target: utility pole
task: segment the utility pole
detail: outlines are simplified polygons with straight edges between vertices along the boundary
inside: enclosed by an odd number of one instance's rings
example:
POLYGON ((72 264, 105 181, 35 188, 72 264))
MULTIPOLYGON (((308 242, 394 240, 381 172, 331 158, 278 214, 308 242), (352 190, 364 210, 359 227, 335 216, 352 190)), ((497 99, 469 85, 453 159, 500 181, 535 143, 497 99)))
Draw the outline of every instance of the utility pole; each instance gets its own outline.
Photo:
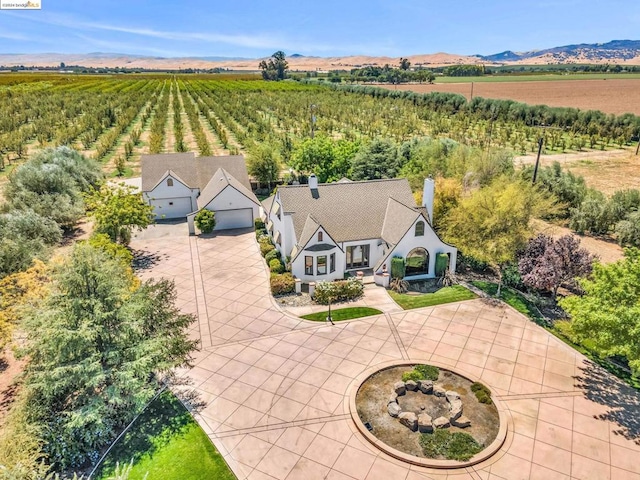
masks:
POLYGON ((316 105, 311 103, 310 107, 310 111, 311 131, 311 137, 313 140, 314 136, 315 130, 316 117, 314 114, 314 110, 316 107, 316 105))
POLYGON ((537 157, 534 169, 532 180, 532 184, 535 184, 539 167, 540 158, 544 141, 544 137, 540 137, 538 140, 538 150, 537 157))
POLYGON ((473 100, 473 94, 474 86, 474 82, 471 82, 471 86, 470 101, 473 100))
POLYGON ((640 137, 639 135, 637 147, 635 153, 636 157, 639 154, 640 150, 640 137))

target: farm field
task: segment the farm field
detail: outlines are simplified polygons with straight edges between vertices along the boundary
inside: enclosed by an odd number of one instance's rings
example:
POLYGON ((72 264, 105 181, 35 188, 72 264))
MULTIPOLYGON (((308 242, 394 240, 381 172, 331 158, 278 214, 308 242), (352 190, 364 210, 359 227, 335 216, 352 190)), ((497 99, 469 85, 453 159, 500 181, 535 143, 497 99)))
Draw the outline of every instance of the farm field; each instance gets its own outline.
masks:
MULTIPOLYGON (((139 174, 139 160, 142 153, 194 151, 201 155, 243 153, 258 144, 270 143, 277 147, 286 163, 296 144, 309 136, 311 109, 315 118, 314 132, 336 139, 359 141, 383 137, 402 142, 421 136, 448 138, 478 148, 509 148, 520 154, 532 154, 541 131, 545 138, 545 152, 556 154, 589 150, 602 151, 629 146, 628 141, 640 126, 637 118, 590 115, 582 117, 575 112, 555 111, 523 106, 494 105, 487 101, 461 102, 459 98, 445 95, 428 96, 365 87, 347 86, 336 88, 292 82, 265 82, 245 76, 219 75, 122 75, 2 74, 0 78, 0 110, 6 112, 0 120, 0 168, 0 179, 14 166, 35 150, 49 146, 68 145, 100 161, 109 174, 127 177, 139 174), (556 128, 542 130, 534 126, 539 122, 556 128)), ((485 84, 503 89, 506 84, 485 84)), ((617 94, 629 101, 634 96, 617 94)))
MULTIPOLYGON (((518 77, 473 77, 466 79, 449 77, 437 79, 436 84, 406 84, 391 86, 386 84, 385 88, 401 90, 408 90, 421 93, 438 92, 459 93, 469 99, 471 94, 471 82, 473 81, 473 97, 514 100, 534 105, 541 104, 557 107, 572 107, 587 110, 600 110, 606 113, 615 114, 633 113, 640 116, 640 76, 622 79, 603 76, 599 79, 580 80, 574 79, 569 80, 561 76, 550 76, 537 75, 518 77), (536 81, 526 81, 525 78, 534 78, 536 81)), ((575 75, 570 78, 579 77, 575 75)))

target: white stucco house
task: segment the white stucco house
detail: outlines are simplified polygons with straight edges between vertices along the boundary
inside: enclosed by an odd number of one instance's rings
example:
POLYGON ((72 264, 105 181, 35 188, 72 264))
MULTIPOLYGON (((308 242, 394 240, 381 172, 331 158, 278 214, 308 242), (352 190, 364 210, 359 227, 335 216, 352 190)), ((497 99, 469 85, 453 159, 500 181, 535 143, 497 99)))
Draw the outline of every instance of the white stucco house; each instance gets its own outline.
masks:
POLYGON ((143 197, 153 208, 157 219, 188 219, 190 232, 194 234, 193 219, 198 210, 206 209, 216 212, 216 230, 253 227, 253 220, 259 216, 260 203, 252 191, 243 156, 196 157, 194 153, 172 153, 170 154, 142 155, 141 161, 142 189, 143 197))
POLYGON ((425 179, 422 207, 416 206, 408 181, 404 179, 396 179, 355 182, 345 179, 335 183, 319 184, 313 174, 308 185, 280 186, 276 194, 263 201, 261 214, 270 235, 283 258, 290 257, 292 274, 304 282, 342 279, 347 272, 361 272, 379 274, 391 271, 391 259, 395 256, 407 259, 406 280, 436 277, 435 265, 437 253, 449 256, 449 270, 455 271, 457 249, 441 240, 430 225, 433 209, 434 180, 425 179))

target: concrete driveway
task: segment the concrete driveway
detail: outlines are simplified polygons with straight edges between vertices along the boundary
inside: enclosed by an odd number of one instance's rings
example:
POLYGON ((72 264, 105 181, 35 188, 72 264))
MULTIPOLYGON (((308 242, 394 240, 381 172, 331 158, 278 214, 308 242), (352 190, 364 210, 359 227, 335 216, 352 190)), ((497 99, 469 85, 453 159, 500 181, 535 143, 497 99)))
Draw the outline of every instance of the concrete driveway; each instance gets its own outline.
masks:
POLYGON ((195 368, 181 373, 190 377, 203 405, 195 417, 240 479, 263 480, 327 479, 331 480, 504 479, 640 479, 640 395, 510 308, 494 307, 477 300, 384 315, 329 326, 301 320, 282 312, 268 295, 268 272, 251 232, 234 231, 207 238, 189 237, 185 225, 153 226, 133 240, 132 247, 147 255, 147 262, 140 272, 143 277, 169 277, 176 281, 179 307, 198 316, 198 322, 190 334, 202 340, 202 350, 197 352, 195 368), (477 376, 488 386, 507 408, 509 431, 503 447, 493 457, 472 467, 444 471, 406 465, 377 450, 360 435, 350 418, 346 397, 357 375, 382 362, 404 359, 430 361, 477 376))

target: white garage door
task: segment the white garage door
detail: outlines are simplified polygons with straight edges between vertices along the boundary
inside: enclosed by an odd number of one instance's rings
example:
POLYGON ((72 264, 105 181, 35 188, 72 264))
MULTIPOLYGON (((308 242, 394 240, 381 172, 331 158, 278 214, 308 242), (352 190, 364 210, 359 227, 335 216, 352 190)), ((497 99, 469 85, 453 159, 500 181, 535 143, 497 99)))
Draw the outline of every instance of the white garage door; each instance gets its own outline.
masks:
POLYGON ((250 207, 249 209, 225 210, 219 210, 215 211, 215 219, 216 223, 215 230, 221 230, 239 228, 245 228, 253 226, 253 211, 250 207))
POLYGON ((191 204, 191 197, 177 197, 179 198, 163 199, 153 199, 149 202, 154 206, 154 213, 157 219, 183 218, 189 213, 193 211, 191 204))

